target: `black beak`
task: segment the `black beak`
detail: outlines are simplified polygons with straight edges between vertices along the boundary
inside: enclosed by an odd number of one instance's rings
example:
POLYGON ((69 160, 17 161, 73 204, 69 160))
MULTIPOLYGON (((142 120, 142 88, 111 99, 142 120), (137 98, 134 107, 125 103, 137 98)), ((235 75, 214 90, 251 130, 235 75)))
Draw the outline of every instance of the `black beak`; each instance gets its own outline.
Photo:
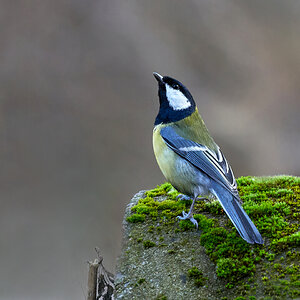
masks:
POLYGON ((153 72, 153 74, 156 80, 160 83, 160 82, 163 83, 163 76, 162 76, 159 74, 155 72, 153 72))

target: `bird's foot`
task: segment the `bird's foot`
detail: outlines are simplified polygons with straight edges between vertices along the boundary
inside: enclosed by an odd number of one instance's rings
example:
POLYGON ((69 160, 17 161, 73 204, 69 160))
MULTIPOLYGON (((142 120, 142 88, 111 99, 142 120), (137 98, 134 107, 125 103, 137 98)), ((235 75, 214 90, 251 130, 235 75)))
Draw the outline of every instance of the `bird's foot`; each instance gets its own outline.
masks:
POLYGON ((180 220, 185 220, 189 219, 195 226, 198 230, 198 222, 193 218, 193 214, 191 212, 187 213, 183 211, 182 214, 184 216, 178 216, 176 217, 180 220))
POLYGON ((176 200, 180 200, 185 201, 192 200, 192 198, 188 196, 183 194, 179 194, 176 198, 176 200))

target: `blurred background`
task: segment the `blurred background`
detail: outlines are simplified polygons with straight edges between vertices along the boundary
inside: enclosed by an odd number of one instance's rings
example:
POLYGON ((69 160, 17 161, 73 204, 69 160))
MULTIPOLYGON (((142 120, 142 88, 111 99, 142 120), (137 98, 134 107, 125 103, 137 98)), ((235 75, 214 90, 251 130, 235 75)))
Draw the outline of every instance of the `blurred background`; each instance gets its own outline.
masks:
POLYGON ((141 1, 69 0, 19 1, 1 0, 0 5, 0 258, 0 299, 84 299, 86 293, 87 261, 95 257, 94 247, 98 245, 104 258, 104 265, 113 272, 121 244, 121 224, 125 207, 134 193, 142 189, 149 189, 164 181, 152 152, 152 126, 158 109, 157 84, 152 75, 153 71, 174 77, 184 83, 191 91, 208 128, 232 165, 236 176, 253 175, 300 174, 299 106, 300 84, 300 1, 267 1, 165 0, 141 1))

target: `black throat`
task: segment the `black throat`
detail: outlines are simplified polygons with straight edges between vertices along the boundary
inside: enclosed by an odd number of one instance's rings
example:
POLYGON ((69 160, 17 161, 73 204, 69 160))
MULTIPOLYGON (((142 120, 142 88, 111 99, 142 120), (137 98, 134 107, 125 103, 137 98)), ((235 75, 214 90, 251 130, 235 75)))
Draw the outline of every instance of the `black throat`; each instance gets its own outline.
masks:
MULTIPOLYGON (((154 125, 172 123, 172 122, 176 122, 185 118, 191 115, 195 110, 196 106, 194 101, 192 100, 191 102, 191 106, 185 109, 179 110, 175 110, 171 107, 170 106, 166 96, 166 91, 164 86, 160 84, 159 88, 158 97, 159 95, 160 108, 157 117, 156 117, 154 125)), ((191 98, 192 99, 192 96, 190 96, 191 98)))
POLYGON ((182 110, 175 110, 171 109, 168 107, 166 108, 162 106, 160 106, 160 109, 155 121, 154 125, 172 123, 172 122, 176 122, 185 118, 191 115, 195 110, 195 106, 193 105, 186 109, 182 110))

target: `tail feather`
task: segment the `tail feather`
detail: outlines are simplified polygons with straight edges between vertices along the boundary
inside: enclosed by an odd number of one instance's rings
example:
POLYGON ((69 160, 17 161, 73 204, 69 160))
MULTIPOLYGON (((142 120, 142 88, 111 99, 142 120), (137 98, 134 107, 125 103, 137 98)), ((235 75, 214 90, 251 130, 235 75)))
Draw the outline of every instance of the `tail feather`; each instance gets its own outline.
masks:
POLYGON ((219 185, 214 187, 213 191, 216 196, 220 202, 224 210, 234 225, 242 238, 246 241, 251 244, 257 243, 258 244, 263 244, 263 240, 261 235, 249 217, 235 198, 232 194, 223 188, 223 187, 219 185))

